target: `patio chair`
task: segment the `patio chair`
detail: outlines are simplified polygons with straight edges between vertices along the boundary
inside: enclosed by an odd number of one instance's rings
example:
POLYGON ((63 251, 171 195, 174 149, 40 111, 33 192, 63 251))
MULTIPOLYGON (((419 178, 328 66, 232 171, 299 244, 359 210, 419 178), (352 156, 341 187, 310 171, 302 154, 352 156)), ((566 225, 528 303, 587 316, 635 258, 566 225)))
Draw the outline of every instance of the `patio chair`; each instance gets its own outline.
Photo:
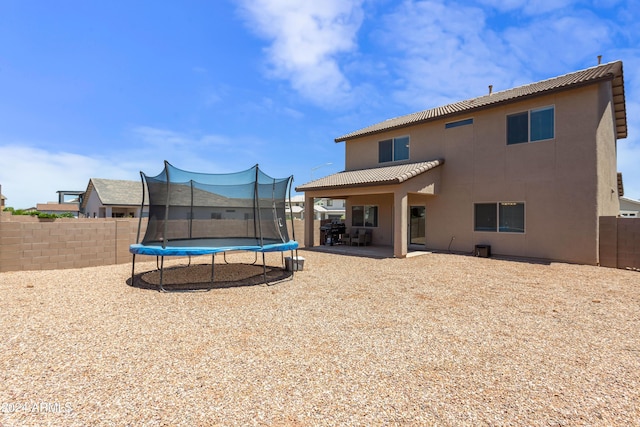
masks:
POLYGON ((349 245, 350 243, 350 233, 348 229, 341 235, 340 239, 340 243, 344 245, 349 245))
POLYGON ((371 230, 369 229, 358 229, 355 233, 355 234, 351 236, 350 240, 350 244, 353 245, 353 243, 356 243, 359 247, 361 244, 365 246, 371 243, 371 230))

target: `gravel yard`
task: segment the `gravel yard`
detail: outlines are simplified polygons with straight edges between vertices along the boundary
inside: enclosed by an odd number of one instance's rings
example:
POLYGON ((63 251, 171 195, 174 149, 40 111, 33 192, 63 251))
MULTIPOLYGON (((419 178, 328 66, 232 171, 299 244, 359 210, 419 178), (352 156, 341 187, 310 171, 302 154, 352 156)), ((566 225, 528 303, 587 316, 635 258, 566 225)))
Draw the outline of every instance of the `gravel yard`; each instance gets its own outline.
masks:
MULTIPOLYGON (((269 286, 255 283, 263 268, 241 263, 253 261, 253 255, 233 254, 234 265, 216 264, 217 288, 204 292, 161 293, 149 288, 128 286, 131 264, 68 270, 0 273, 0 405, 0 426, 63 426, 352 425, 532 425, 637 425, 640 415, 640 272, 556 263, 547 264, 433 253, 406 259, 372 259, 300 250, 306 260, 303 272, 269 286)), ((211 274, 208 265, 169 270, 164 281, 207 281, 211 274)), ((136 273, 153 269, 156 263, 136 263, 136 273)), ((267 254, 269 265, 280 264, 280 254, 267 254)), ((140 277, 152 284, 158 277, 149 272, 140 277)))

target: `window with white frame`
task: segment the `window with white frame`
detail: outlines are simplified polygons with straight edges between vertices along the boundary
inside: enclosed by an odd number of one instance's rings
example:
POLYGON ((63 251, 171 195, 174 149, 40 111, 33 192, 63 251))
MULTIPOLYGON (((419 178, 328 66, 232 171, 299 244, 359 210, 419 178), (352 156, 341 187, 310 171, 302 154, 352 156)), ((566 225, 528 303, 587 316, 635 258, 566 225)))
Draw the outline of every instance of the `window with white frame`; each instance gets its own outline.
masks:
POLYGON ((379 163, 407 160, 409 159, 409 151, 410 141, 409 136, 405 136, 379 141, 379 163))
POLYGON ((378 227, 378 206, 370 205, 353 205, 352 208, 352 213, 351 222, 353 227, 378 227))
POLYGON ((525 214, 524 203, 520 202, 500 202, 496 203, 474 203, 474 231, 489 232, 525 233, 525 214))
POLYGON ((554 121, 554 106, 548 106, 515 114, 507 115, 507 145, 517 144, 544 140, 553 139, 555 134, 554 121))

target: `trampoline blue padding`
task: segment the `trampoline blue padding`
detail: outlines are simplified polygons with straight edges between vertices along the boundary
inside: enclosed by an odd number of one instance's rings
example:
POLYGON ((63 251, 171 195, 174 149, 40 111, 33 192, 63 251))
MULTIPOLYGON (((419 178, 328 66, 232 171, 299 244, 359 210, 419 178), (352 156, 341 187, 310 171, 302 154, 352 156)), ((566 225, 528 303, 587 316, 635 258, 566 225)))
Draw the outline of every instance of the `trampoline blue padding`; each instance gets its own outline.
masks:
POLYGON ((297 241, 292 240, 284 243, 256 244, 255 239, 205 239, 185 240, 177 242, 171 242, 171 245, 163 248, 161 244, 131 244, 129 251, 133 254, 157 256, 194 256, 236 251, 269 252, 280 252, 297 249, 299 245, 297 241), (253 240, 253 244, 247 244, 246 240, 253 240), (208 242, 210 245, 203 245, 208 242))

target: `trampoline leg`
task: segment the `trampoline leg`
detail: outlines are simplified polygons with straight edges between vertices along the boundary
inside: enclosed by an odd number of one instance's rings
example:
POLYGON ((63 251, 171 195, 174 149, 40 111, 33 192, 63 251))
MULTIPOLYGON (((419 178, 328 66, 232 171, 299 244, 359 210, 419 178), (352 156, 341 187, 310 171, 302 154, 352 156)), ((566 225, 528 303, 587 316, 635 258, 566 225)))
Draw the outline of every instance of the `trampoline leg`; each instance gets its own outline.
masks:
POLYGON ((164 265, 163 267, 164 261, 164 256, 161 256, 160 259, 160 273, 159 290, 163 292, 167 292, 166 291, 163 286, 163 277, 164 265))
MULTIPOLYGON (((263 268, 263 275, 265 283, 267 283, 266 271, 266 267, 265 254, 266 253, 262 252, 263 268)), ((256 256, 257 258, 257 254, 256 252, 256 256)))
POLYGON ((130 285, 133 286, 134 286, 134 279, 135 265, 135 261, 136 255, 134 252, 132 260, 132 268, 131 281, 130 285))
POLYGON ((294 253, 292 249, 290 252, 290 253, 292 261, 291 263, 292 265, 291 275, 291 279, 292 281, 294 277, 294 273, 297 266, 297 257, 298 256, 294 257, 294 253))
POLYGON ((215 282, 214 281, 214 270, 215 254, 212 254, 211 274, 211 283, 215 282))

